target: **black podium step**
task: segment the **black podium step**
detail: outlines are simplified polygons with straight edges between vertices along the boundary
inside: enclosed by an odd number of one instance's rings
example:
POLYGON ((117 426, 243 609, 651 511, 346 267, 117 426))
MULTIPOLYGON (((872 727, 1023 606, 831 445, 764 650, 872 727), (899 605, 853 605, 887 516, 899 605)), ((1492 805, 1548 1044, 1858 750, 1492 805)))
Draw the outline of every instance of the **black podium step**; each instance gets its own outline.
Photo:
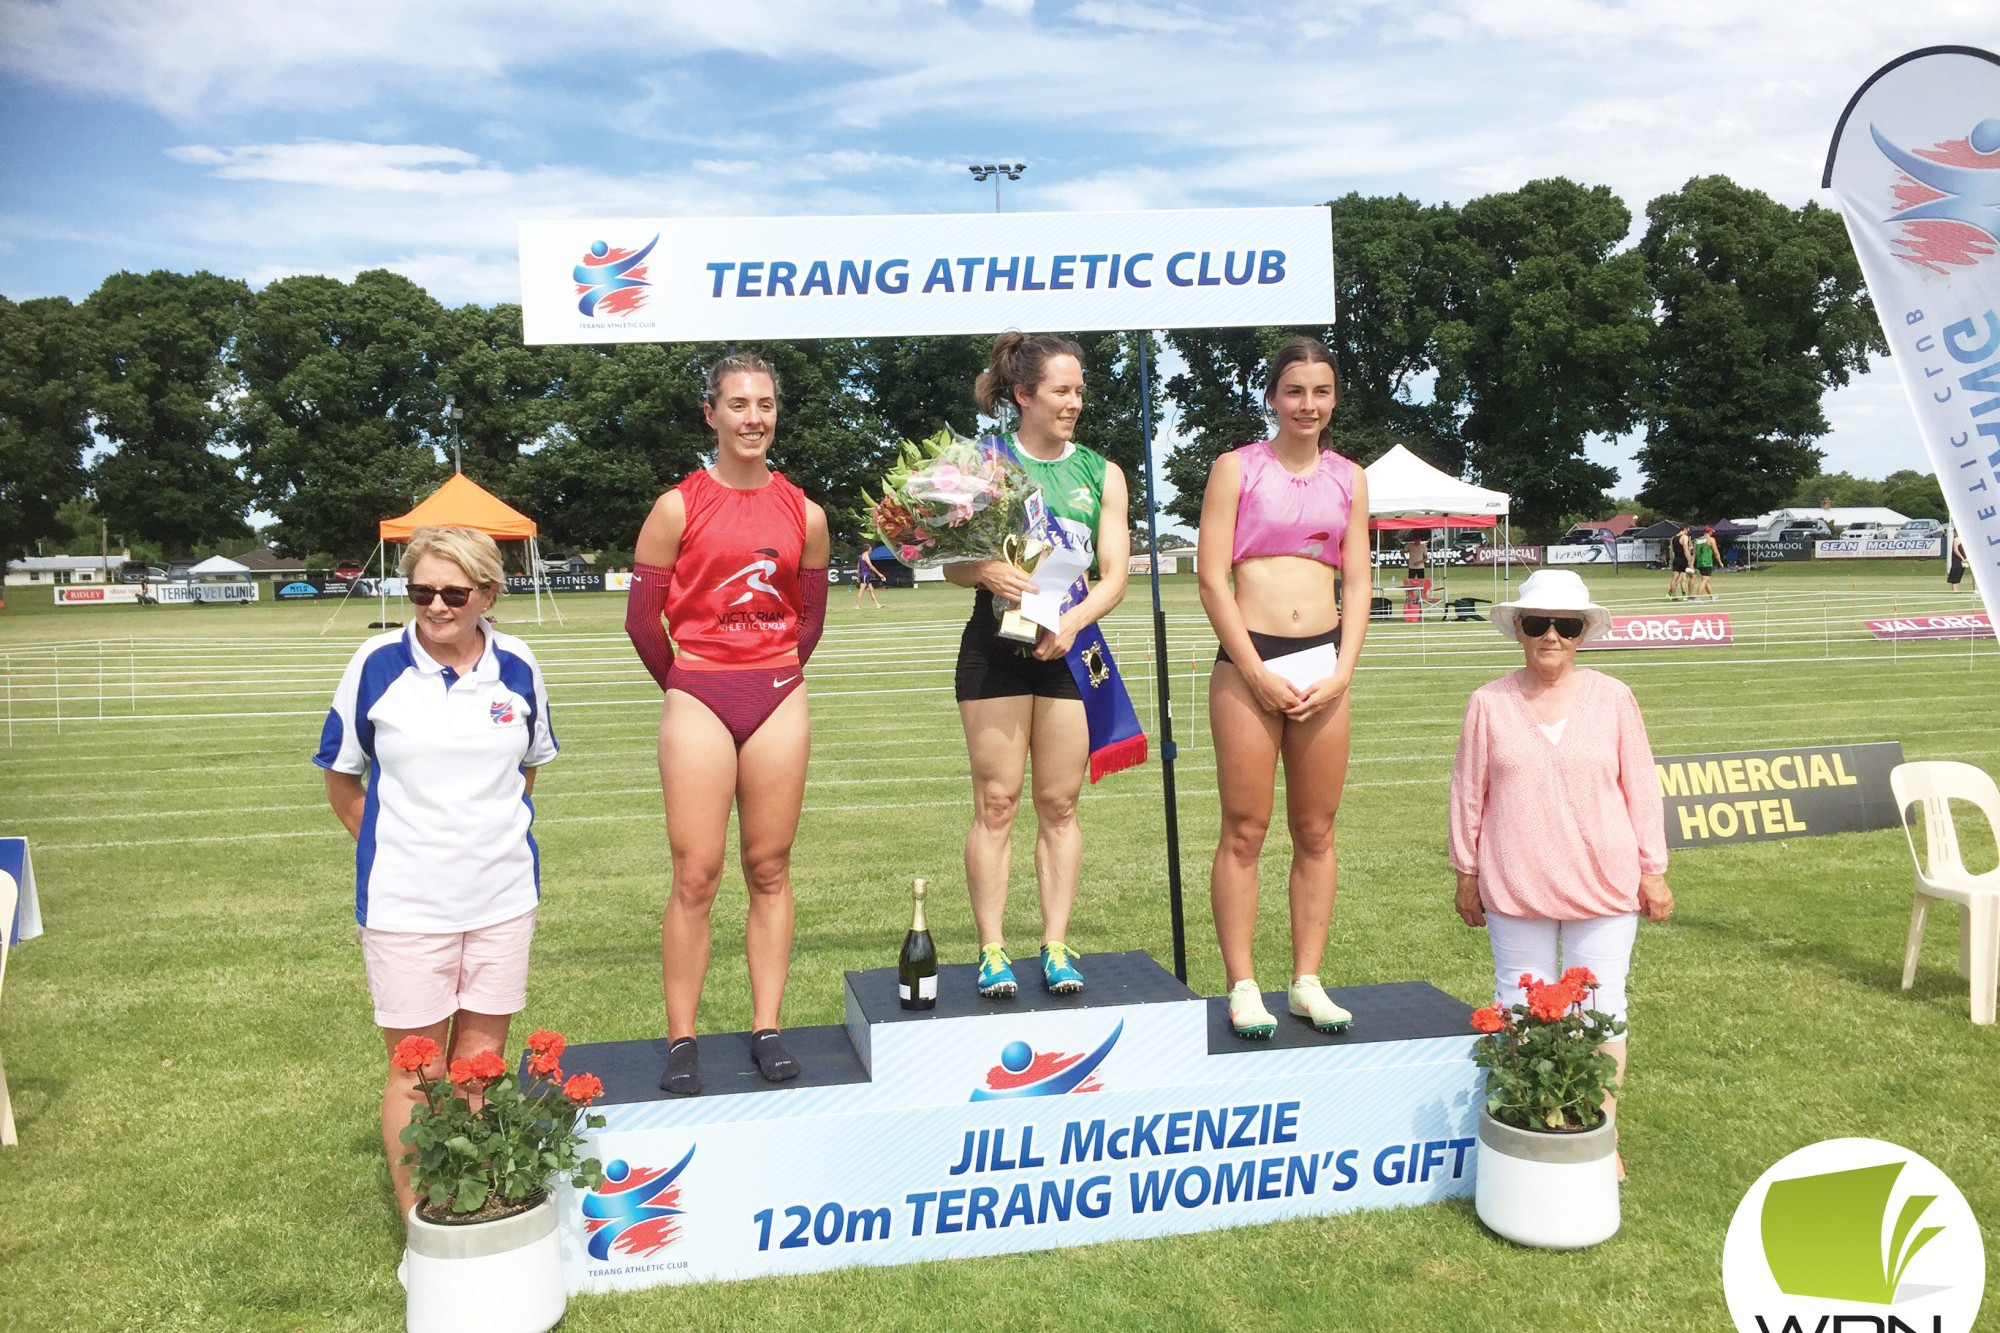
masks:
POLYGON ((1355 1016, 1353 1024, 1343 1032, 1321 1033, 1306 1020, 1289 1015, 1285 991, 1264 993, 1264 1003, 1277 1020, 1277 1030, 1266 1041, 1239 1038, 1231 1028, 1224 996, 1207 1000, 1208 1053, 1218 1055, 1291 1048, 1356 1045, 1470 1035, 1471 1006, 1425 982, 1401 982, 1327 989, 1328 996, 1355 1016))
POLYGON ((977 964, 940 965, 937 1003, 931 1010, 904 1010, 899 1006, 896 970, 891 968, 845 972, 848 990, 866 1023, 916 1022, 1017 1013, 1068 1011, 1199 998, 1144 951, 1085 955, 1076 962, 1086 984, 1081 992, 1058 996, 1043 989, 1038 951, 1014 961, 1019 988, 1014 997, 988 998, 977 993, 977 964))
MULTIPOLYGON (((843 1026, 831 1025, 784 1029, 783 1040, 801 1064, 800 1077, 778 1085, 765 1081, 750 1057, 750 1034, 746 1032, 699 1036, 703 1088, 698 1097, 819 1088, 870 1081, 843 1026)), ((587 1071, 602 1079, 605 1089, 601 1102, 626 1104, 687 1098, 661 1091, 658 1084, 666 1062, 667 1039, 652 1039, 570 1045, 564 1054, 564 1063, 572 1072, 587 1071)))

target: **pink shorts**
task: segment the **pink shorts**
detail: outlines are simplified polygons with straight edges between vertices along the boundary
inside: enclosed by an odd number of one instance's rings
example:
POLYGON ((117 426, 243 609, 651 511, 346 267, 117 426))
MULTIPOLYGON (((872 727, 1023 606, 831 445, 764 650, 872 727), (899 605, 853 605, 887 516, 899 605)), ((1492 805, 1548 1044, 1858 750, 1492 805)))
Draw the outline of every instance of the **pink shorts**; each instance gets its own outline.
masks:
POLYGON ((511 919, 466 932, 418 933, 359 928, 377 1025, 386 1030, 415 1030, 429 1027, 463 1010, 492 1015, 511 1015, 525 1008, 530 949, 537 913, 533 910, 511 919))

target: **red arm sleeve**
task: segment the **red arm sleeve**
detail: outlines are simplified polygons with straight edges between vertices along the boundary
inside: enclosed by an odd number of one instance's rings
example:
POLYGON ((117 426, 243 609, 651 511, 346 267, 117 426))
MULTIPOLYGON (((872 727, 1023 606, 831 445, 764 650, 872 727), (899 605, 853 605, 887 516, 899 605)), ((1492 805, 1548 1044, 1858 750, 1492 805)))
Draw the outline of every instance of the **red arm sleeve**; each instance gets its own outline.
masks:
POLYGON ((664 692, 667 687, 668 674, 673 662, 673 653, 663 621, 671 574, 668 568, 647 564, 634 564, 626 611, 625 630, 643 663, 664 692))
POLYGON ((808 661, 824 631, 829 584, 826 568, 812 569, 801 567, 799 571, 800 613, 797 630, 799 660, 803 666, 808 661))

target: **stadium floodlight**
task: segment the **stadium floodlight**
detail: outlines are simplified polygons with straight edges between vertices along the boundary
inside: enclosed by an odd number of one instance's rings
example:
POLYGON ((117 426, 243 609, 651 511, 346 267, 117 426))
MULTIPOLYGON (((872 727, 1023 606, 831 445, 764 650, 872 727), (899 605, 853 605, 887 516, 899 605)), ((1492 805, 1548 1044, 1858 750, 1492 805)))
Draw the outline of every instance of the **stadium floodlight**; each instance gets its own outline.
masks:
POLYGON ((455 397, 448 396, 442 413, 450 424, 454 462, 454 472, 462 472, 460 422, 464 415, 463 409, 455 404, 455 397))
POLYGON ((1001 162, 969 165, 968 169, 976 183, 993 180, 995 193, 995 212, 1001 211, 1001 180, 1018 181, 1028 165, 1024 162, 1001 162))

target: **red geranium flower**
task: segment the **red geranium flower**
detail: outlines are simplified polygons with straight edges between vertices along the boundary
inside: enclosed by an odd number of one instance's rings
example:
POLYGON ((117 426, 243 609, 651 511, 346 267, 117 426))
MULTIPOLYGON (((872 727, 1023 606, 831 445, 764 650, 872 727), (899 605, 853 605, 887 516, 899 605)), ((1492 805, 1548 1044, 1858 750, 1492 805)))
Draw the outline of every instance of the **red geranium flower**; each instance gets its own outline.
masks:
POLYGON ((413 1035, 404 1038, 395 1047, 390 1060, 394 1067, 415 1073, 434 1063, 441 1057, 442 1053, 436 1042, 427 1036, 413 1035))
POLYGON ((528 1067, 531 1073, 539 1077, 561 1080, 562 1076, 557 1052, 552 1050, 531 1054, 528 1060, 528 1067))
POLYGON ((563 1086, 563 1095, 573 1101, 586 1104, 603 1094, 603 1085, 596 1076, 586 1073, 580 1073, 570 1077, 563 1086))
POLYGON ((481 1050, 470 1057, 469 1063, 474 1077, 484 1080, 496 1079, 506 1074, 508 1067, 506 1060, 497 1052, 489 1050, 481 1050))
POLYGON ((458 1085, 467 1085, 479 1080, 473 1069, 470 1059, 461 1058, 451 1062, 448 1068, 448 1076, 451 1082, 458 1085))
POLYGON ((1567 984, 1559 983, 1538 984, 1529 988, 1527 1002, 1530 1013, 1535 1018, 1551 1022, 1560 1020, 1572 1004, 1581 998, 1580 993, 1567 984))
POLYGON ((566 1047, 566 1041, 560 1034, 550 1030, 537 1030, 527 1038, 526 1045, 530 1051, 540 1054, 545 1053, 552 1056, 560 1056, 566 1047))
POLYGON ((1517 982, 1517 986, 1526 991, 1539 983, 1532 973, 1522 972, 1517 982))
POLYGON ((1573 987, 1580 991, 1588 991, 1596 989, 1600 983, 1588 968, 1578 966, 1567 969, 1562 976, 1562 983, 1573 987))
POLYGON ((1505 1029, 1506 1021, 1499 1006, 1495 1004, 1474 1011, 1470 1018, 1471 1025, 1475 1030, 1485 1033, 1495 1033, 1505 1029))

